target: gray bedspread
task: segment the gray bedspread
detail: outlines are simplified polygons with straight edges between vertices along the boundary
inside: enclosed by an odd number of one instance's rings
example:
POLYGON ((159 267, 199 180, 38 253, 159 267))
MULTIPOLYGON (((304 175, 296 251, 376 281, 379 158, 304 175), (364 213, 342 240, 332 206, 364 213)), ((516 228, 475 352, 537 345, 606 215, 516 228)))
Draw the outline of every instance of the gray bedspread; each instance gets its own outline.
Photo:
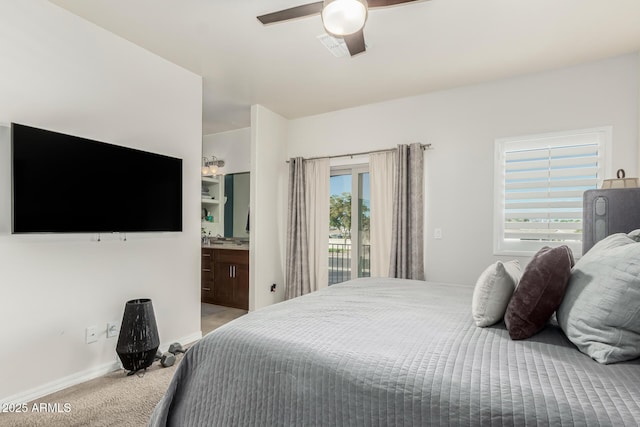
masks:
POLYGON ((638 361, 603 366, 579 352, 556 327, 550 326, 529 340, 511 341, 503 325, 481 329, 473 324, 470 306, 473 287, 393 279, 358 279, 253 312, 212 332, 187 351, 164 397, 155 409, 150 422, 151 426, 405 426, 596 425, 615 426, 640 424, 640 367, 638 361))

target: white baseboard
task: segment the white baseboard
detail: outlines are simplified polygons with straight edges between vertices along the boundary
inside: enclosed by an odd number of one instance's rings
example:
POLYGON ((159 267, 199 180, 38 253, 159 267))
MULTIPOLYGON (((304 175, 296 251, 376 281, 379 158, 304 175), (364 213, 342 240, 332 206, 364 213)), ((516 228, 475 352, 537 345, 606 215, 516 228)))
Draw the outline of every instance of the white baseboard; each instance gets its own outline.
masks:
POLYGON ((202 338, 202 331, 198 331, 178 339, 172 340, 167 342, 160 345, 159 351, 163 352, 167 351, 170 345, 175 342, 179 342, 184 346, 195 342, 202 338))
MULTIPOLYGON (((72 386, 94 379, 123 368, 119 360, 115 360, 65 377, 64 377, 11 396, 0 399, 0 406, 6 404, 20 404, 29 402, 72 386)), ((202 331, 198 331, 183 337, 160 345, 159 349, 164 352, 167 351, 171 343, 175 342, 179 342, 185 345, 196 341, 202 338, 202 331)))
POLYGON ((120 369, 120 362, 114 361, 79 372, 50 382, 34 388, 2 399, 1 404, 8 404, 13 403, 18 404, 26 403, 39 398, 72 386, 104 375, 110 372, 120 369))

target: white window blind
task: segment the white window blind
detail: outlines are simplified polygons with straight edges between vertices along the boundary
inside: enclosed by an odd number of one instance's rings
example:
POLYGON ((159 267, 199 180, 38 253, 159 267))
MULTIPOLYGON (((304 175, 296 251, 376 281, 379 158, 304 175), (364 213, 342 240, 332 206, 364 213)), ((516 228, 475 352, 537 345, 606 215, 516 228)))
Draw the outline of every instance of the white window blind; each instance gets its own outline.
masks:
POLYGON ((598 188, 609 168, 605 167, 608 157, 611 128, 600 128, 569 132, 496 140, 496 202, 495 253, 525 255, 533 254, 543 246, 569 245, 576 255, 581 255, 583 194, 585 190, 598 188))

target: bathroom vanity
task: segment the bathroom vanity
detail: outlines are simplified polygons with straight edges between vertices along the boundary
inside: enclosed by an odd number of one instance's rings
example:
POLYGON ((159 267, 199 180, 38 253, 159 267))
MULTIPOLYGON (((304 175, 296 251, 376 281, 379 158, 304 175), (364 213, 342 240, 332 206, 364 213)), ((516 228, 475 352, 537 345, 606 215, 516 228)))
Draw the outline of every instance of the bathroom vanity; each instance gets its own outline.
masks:
POLYGON ((248 310, 249 288, 249 252, 248 243, 239 244, 234 242, 203 244, 201 251, 201 302, 248 310))

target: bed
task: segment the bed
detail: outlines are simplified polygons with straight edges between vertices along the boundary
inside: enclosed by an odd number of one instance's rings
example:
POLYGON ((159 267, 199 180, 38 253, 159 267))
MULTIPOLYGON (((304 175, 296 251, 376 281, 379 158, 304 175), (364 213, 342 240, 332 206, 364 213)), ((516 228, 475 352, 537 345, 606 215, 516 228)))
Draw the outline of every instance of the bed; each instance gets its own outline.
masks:
POLYGON ((503 322, 487 328, 475 327, 470 308, 474 287, 396 279, 357 279, 250 313, 212 332, 187 351, 165 395, 155 409, 150 421, 151 426, 212 426, 217 425, 294 426, 559 425, 613 426, 640 425, 640 368, 638 359, 603 366, 576 349, 558 326, 550 325, 530 339, 512 341, 503 322))

